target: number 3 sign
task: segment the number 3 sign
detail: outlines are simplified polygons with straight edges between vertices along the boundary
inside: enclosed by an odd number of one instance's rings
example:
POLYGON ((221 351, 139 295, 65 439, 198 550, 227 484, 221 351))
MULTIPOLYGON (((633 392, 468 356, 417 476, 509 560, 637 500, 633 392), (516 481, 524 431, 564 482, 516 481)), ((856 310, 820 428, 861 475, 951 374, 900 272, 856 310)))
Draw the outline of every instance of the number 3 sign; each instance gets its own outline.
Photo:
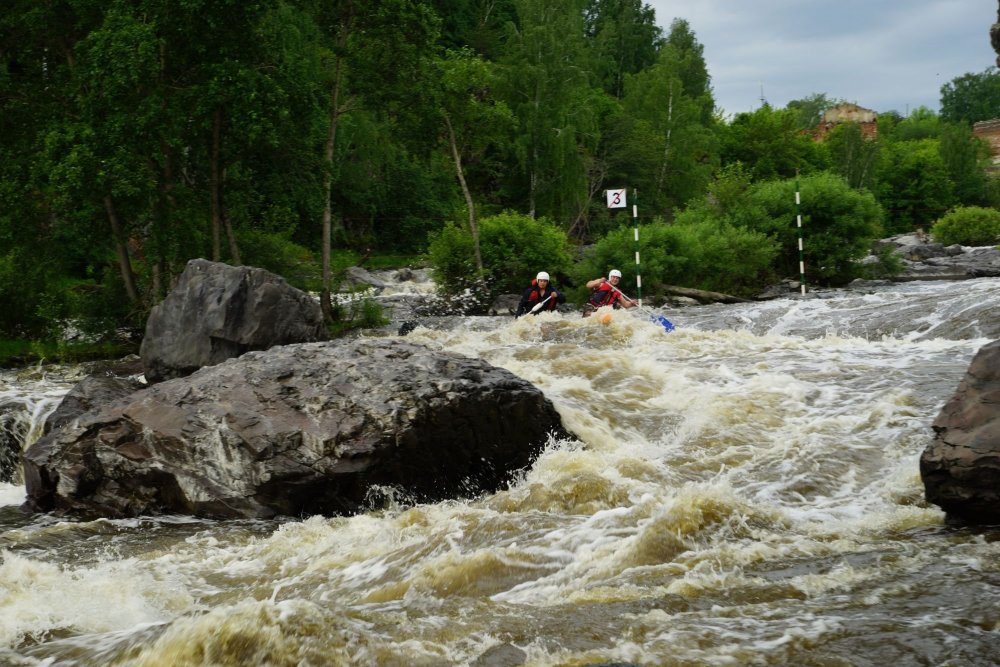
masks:
POLYGON ((607 200, 607 208, 627 208, 626 199, 626 189, 617 189, 615 190, 606 190, 607 200))

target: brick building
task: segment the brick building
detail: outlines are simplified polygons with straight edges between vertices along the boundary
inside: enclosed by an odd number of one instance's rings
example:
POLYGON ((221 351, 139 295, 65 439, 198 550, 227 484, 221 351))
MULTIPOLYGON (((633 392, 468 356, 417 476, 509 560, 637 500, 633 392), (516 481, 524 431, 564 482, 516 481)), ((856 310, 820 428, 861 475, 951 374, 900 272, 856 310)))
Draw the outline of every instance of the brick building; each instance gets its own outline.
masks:
POLYGON ((973 125, 973 132, 974 136, 985 141, 989 144, 994 165, 1000 164, 1000 118, 978 122, 973 125))
POLYGON ((867 139, 874 139, 877 135, 877 112, 861 107, 855 104, 841 104, 826 110, 823 114, 821 119, 813 134, 814 140, 821 141, 832 128, 839 124, 849 122, 857 123, 861 128, 862 136, 867 139))

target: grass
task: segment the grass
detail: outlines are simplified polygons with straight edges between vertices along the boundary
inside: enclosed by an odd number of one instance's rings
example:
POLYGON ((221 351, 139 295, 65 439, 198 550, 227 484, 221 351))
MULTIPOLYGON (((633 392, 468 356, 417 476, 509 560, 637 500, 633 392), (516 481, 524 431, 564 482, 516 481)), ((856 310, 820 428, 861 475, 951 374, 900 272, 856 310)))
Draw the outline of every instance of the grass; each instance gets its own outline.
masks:
POLYGON ((57 363, 69 363, 120 358, 129 354, 138 353, 138 343, 112 342, 72 343, 48 341, 0 340, 0 368, 14 368, 42 362, 57 363))

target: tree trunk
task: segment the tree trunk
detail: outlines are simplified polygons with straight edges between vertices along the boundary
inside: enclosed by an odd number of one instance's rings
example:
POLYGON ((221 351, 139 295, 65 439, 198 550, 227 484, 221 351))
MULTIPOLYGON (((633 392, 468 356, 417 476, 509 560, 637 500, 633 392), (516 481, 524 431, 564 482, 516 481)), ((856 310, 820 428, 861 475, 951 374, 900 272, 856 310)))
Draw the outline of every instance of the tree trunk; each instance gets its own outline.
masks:
POLYGON ((123 233, 118 215, 112 199, 110 195, 105 195, 104 202, 110 224, 118 258, 119 268, 129 301, 134 305, 138 305, 141 299, 137 287, 129 256, 127 244, 123 233))
POLYGON ((223 115, 221 106, 215 110, 213 117, 213 125, 211 167, 211 207, 213 242, 213 261, 220 261, 221 255, 221 230, 224 229, 226 235, 231 264, 237 266, 242 264, 240 255, 231 222, 225 214, 224 201, 224 190, 225 170, 222 164, 221 148, 223 115))
POLYGON ((467 205, 469 225, 473 241, 474 257, 479 277, 485 273, 480 250, 479 232, 474 202, 466 181, 464 177, 464 172, 454 130, 448 114, 444 113, 444 120, 447 128, 449 141, 457 177, 459 182, 467 205))
POLYGON ((684 287, 664 285, 663 289, 666 293, 685 297, 692 298, 702 303, 711 303, 718 302, 731 304, 736 303, 746 303, 752 300, 723 293, 684 287))
POLYGON ((657 199, 662 191, 663 184, 666 178, 671 139, 672 121, 673 83, 671 78, 669 89, 667 129, 666 133, 663 160, 658 178, 657 177, 656 193, 657 199))
POLYGON ((329 124, 327 138, 324 148, 324 163, 326 168, 323 179, 324 208, 322 219, 322 246, 321 250, 322 280, 320 295, 321 310, 327 323, 334 321, 334 314, 331 299, 332 285, 331 248, 333 229, 332 196, 332 180, 336 135, 341 111, 340 102, 344 63, 341 54, 346 47, 350 17, 342 21, 338 38, 338 45, 331 96, 329 124))
POLYGON ((221 109, 216 109, 213 118, 212 140, 210 152, 210 207, 212 250, 212 259, 216 262, 221 261, 221 173, 220 163, 221 141, 221 109))

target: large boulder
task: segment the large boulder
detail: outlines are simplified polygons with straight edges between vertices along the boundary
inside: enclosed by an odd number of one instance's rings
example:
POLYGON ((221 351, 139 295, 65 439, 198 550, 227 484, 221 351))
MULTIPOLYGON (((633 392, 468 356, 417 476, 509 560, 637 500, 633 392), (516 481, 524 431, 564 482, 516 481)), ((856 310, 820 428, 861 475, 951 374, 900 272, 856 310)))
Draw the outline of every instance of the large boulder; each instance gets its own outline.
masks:
POLYGON ((187 375, 204 366, 213 365, 252 350, 263 350, 278 345, 325 340, 328 336, 318 302, 307 294, 289 285, 283 278, 259 268, 231 266, 202 259, 189 261, 176 286, 160 304, 154 307, 147 321, 146 330, 140 350, 147 380, 153 382, 187 375))
POLYGON ((947 402, 934 422, 935 440, 921 453, 920 468, 927 500, 939 506, 952 516, 980 523, 994 523, 1000 521, 1000 339, 981 348, 974 357, 954 396, 947 402))
POLYGON ((132 516, 150 513, 177 513, 229 517, 349 513, 364 509, 370 493, 394 487, 419 502, 495 490, 508 481, 513 471, 529 466, 552 433, 563 434, 560 418, 549 401, 530 383, 484 361, 435 350, 399 339, 360 339, 277 347, 199 370, 189 377, 166 381, 79 417, 35 442, 23 456, 29 510, 59 510, 107 516, 132 516))
POLYGON ((79 382, 64 396, 58 406, 46 419, 43 426, 43 434, 58 428, 87 412, 112 403, 147 387, 144 383, 129 377, 125 378, 107 375, 90 375, 79 382))

